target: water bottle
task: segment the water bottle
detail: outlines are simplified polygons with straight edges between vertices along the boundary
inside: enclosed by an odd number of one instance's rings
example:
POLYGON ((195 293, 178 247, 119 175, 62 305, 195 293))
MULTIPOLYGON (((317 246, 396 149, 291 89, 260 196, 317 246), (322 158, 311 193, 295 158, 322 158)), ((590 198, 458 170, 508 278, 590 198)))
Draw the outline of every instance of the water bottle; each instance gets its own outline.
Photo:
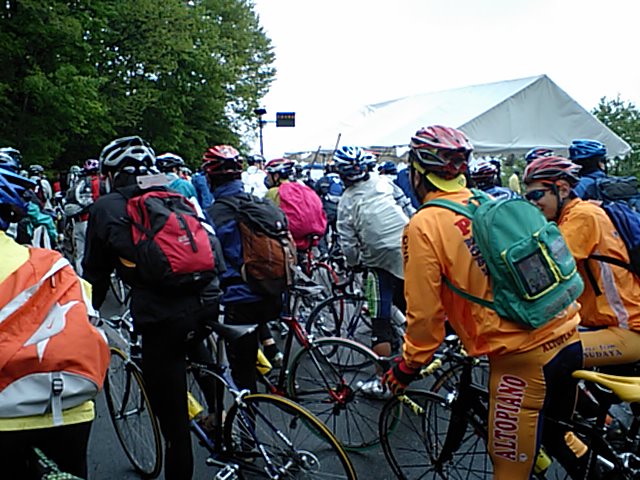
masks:
POLYGON ((188 408, 188 412, 189 420, 192 420, 198 417, 204 410, 204 408, 191 393, 192 392, 187 392, 188 408))
POLYGON ((256 367, 259 372, 263 375, 268 374, 272 369, 272 365, 269 361, 264 354, 261 349, 258 349, 256 363, 256 367))

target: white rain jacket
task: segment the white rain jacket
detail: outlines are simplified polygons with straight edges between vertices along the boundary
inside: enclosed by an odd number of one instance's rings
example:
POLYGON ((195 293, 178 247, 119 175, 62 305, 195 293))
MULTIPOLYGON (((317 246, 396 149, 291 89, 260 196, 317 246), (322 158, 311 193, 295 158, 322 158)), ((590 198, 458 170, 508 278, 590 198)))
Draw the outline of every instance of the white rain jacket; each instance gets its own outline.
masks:
POLYGON ((379 177, 377 173, 372 172, 369 179, 358 182, 346 188, 338 203, 337 227, 343 251, 350 266, 361 264, 365 266, 383 269, 402 279, 403 273, 401 250, 401 241, 403 230, 414 210, 410 202, 396 185, 379 177))

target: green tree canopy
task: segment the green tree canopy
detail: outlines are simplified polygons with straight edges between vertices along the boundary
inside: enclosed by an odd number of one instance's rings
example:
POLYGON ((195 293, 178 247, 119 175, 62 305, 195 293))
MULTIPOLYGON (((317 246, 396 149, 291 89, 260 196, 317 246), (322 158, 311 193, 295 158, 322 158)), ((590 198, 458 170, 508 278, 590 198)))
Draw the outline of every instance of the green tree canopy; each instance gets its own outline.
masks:
POLYGON ((75 0, 8 0, 0 10, 0 58, 5 67, 0 73, 0 146, 13 146, 21 150, 27 163, 37 163, 61 169, 98 155, 102 147, 115 137, 136 134, 150 141, 158 153, 171 151, 181 155, 189 162, 197 164, 205 148, 215 143, 228 143, 241 147, 240 140, 256 121, 252 113, 266 93, 275 74, 271 44, 260 25, 251 0, 216 0, 187 2, 176 0, 97 0, 90 2, 75 0))
POLYGON ((632 149, 631 153, 623 159, 616 159, 610 166, 609 173, 616 175, 635 175, 640 177, 640 112, 633 103, 624 101, 619 96, 614 99, 609 99, 602 97, 598 105, 591 113, 630 145, 632 149))

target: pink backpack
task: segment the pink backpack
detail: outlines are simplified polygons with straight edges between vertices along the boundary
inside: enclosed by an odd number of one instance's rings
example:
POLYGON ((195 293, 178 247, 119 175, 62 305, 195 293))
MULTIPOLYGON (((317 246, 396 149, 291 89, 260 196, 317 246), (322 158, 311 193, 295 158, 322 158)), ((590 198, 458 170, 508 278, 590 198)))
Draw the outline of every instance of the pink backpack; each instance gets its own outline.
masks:
POLYGON ((297 249, 302 250, 308 249, 311 245, 309 236, 313 235, 324 236, 327 225, 327 220, 320 197, 309 187, 303 184, 296 182, 287 182, 280 185, 278 191, 280 198, 280 207, 285 214, 289 223, 289 229, 295 242, 297 249))

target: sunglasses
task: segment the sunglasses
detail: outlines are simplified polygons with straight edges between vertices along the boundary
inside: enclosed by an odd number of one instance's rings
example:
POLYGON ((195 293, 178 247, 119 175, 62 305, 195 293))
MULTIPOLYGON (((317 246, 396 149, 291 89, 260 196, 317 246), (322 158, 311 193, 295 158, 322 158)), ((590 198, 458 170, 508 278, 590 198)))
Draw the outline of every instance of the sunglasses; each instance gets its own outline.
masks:
POLYGON ((546 192, 547 192, 551 189, 548 188, 543 188, 545 189, 539 189, 530 191, 525 194, 525 198, 529 201, 534 202, 538 201, 545 196, 546 192))

